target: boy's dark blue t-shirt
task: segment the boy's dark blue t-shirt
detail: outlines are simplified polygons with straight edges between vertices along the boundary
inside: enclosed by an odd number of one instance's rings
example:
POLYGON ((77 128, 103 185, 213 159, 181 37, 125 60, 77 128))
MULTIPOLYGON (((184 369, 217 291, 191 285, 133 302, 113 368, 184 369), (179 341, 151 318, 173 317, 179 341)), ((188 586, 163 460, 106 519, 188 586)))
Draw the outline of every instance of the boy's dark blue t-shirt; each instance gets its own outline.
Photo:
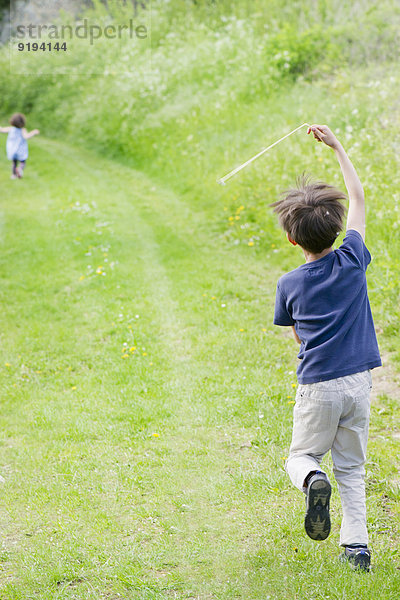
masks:
POLYGON ((328 380, 381 366, 381 361, 367 292, 366 269, 372 258, 360 234, 355 230, 350 229, 346 233, 343 243, 340 247, 317 260, 302 265, 281 277, 278 282, 277 287, 274 324, 285 326, 294 325, 301 342, 298 358, 302 360, 297 368, 298 382, 304 384, 328 380))

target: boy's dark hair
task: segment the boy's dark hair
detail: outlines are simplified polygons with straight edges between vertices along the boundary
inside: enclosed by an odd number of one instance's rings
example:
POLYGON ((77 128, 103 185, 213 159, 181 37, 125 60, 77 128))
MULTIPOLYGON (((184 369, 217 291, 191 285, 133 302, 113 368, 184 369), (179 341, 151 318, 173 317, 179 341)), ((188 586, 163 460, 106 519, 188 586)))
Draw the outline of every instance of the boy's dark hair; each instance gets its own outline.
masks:
POLYGON ((15 127, 19 128, 23 128, 25 126, 26 122, 25 116, 21 113, 14 113, 10 119, 10 124, 15 127))
POLYGON ((297 187, 284 192, 281 199, 270 205, 278 215, 280 224, 290 237, 294 241, 307 251, 317 254, 332 246, 343 226, 343 219, 345 208, 340 200, 348 198, 343 192, 332 186, 322 182, 314 182, 304 174, 296 179, 297 187))

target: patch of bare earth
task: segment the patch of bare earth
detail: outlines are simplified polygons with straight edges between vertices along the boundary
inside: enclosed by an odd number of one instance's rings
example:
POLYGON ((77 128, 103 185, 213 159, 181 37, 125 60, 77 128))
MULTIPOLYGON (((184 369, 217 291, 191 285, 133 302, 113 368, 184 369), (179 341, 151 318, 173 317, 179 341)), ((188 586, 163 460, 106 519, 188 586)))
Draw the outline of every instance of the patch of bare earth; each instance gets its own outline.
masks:
POLYGON ((393 399, 400 401, 400 374, 396 372, 391 362, 389 354, 384 354, 382 357, 383 366, 372 370, 372 375, 373 385, 371 398, 372 402, 376 402, 381 395, 385 395, 393 399))

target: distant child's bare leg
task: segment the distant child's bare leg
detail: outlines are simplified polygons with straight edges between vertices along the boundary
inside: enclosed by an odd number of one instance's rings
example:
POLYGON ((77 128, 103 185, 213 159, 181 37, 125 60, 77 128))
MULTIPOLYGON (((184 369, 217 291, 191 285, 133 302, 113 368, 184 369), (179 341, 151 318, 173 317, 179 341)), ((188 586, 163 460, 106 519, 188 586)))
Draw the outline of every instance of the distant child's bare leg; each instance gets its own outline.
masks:
POLYGON ((26 163, 25 161, 20 161, 20 163, 19 167, 16 168, 18 178, 22 178, 23 177, 23 173, 26 163))
POLYGON ((17 160, 13 160, 12 163, 12 172, 11 179, 16 179, 18 177, 17 170, 18 161, 17 160))

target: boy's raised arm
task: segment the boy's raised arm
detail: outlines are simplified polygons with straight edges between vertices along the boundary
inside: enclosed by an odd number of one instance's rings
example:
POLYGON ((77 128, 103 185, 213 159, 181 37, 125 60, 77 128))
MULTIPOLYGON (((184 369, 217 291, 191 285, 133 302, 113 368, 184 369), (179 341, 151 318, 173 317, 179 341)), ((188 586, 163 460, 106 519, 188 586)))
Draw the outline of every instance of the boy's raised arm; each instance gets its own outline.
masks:
POLYGON ((341 144, 329 128, 325 125, 313 125, 308 129, 308 133, 312 132, 317 141, 323 142, 334 150, 341 168, 349 198, 349 204, 346 229, 353 229, 359 232, 365 241, 365 205, 363 188, 355 169, 341 144))
POLYGON ((0 133, 9 133, 9 132, 11 129, 12 128, 8 126, 6 127, 0 127, 0 133))

